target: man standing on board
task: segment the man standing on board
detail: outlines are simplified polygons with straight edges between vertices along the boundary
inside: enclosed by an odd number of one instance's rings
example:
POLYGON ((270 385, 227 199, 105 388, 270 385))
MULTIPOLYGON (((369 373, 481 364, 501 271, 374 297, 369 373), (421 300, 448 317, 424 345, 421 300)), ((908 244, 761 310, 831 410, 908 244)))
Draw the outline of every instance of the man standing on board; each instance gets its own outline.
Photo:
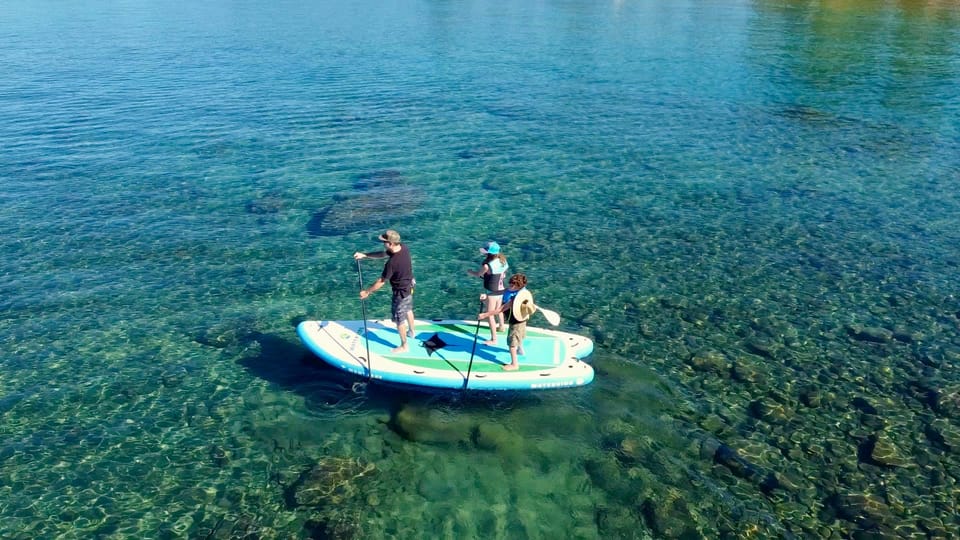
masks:
POLYGON ((411 258, 408 248, 402 244, 399 233, 393 230, 387 230, 377 238, 384 244, 384 250, 380 251, 367 253, 357 252, 353 254, 354 259, 389 257, 379 278, 368 288, 360 291, 359 295, 362 301, 389 281, 393 292, 391 308, 392 320, 396 323, 400 339, 400 345, 391 351, 397 353, 407 351, 407 330, 412 338, 414 334, 413 293, 415 285, 411 258))

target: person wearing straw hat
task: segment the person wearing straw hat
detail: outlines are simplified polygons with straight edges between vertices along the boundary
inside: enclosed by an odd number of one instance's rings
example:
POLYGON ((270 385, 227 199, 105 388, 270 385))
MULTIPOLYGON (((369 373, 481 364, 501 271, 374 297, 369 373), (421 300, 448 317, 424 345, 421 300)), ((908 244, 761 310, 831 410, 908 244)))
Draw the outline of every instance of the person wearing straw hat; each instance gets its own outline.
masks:
POLYGON ((503 304, 498 310, 481 313, 477 318, 481 320, 502 312, 508 313, 509 330, 508 335, 508 344, 512 363, 503 366, 503 370, 510 371, 519 369, 518 356, 524 354, 523 345, 526 329, 526 322, 537 309, 534 303, 532 293, 526 289, 527 279, 524 274, 518 273, 510 277, 508 290, 503 293, 503 304))
MULTIPOLYGON (((486 312, 495 312, 502 304, 502 298, 505 291, 505 276, 509 267, 506 257, 502 254, 500 245, 494 241, 489 241, 479 250, 486 256, 478 271, 468 270, 469 275, 482 278, 485 293, 480 295, 480 300, 485 302, 486 312)), ((491 335, 490 339, 484 342, 485 345, 497 345, 497 332, 505 329, 506 325, 503 311, 488 318, 491 335), (499 326, 496 324, 499 317, 499 326)))
POLYGON ((394 230, 387 230, 377 238, 385 245, 383 251, 365 253, 359 252, 353 254, 354 259, 390 257, 384 265, 382 275, 368 288, 360 291, 359 295, 362 301, 379 289, 388 281, 391 285, 393 293, 391 308, 392 319, 397 327, 400 338, 400 345, 391 350, 396 353, 407 351, 407 336, 408 328, 411 338, 414 334, 413 292, 416 283, 413 272, 411 255, 405 244, 401 244, 400 234, 394 230))

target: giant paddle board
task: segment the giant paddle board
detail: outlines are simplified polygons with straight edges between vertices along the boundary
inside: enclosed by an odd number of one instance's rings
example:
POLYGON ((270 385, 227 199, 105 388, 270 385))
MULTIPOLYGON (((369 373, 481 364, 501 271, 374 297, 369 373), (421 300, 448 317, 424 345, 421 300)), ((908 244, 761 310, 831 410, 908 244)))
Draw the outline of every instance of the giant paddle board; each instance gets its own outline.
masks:
POLYGON ((582 360, 592 353, 594 345, 590 338, 570 333, 528 326, 523 346, 524 354, 519 356, 519 370, 504 371, 503 366, 510 363, 506 332, 498 334, 498 345, 484 345, 482 341, 489 336, 489 329, 484 322, 476 341, 477 322, 461 320, 420 320, 415 322, 415 336, 408 338, 408 351, 399 353, 391 352, 400 342, 395 324, 388 320, 350 321, 320 321, 311 320, 299 323, 297 331, 303 343, 315 354, 332 366, 360 377, 399 385, 441 389, 496 391, 538 390, 575 387, 589 384, 594 378, 594 368, 582 360))

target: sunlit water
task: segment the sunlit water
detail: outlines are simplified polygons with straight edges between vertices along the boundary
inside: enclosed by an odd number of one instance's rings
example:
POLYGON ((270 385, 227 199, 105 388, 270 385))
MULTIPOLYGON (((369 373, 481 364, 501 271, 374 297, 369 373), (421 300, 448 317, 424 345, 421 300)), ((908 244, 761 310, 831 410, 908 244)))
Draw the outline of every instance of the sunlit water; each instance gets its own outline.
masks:
MULTIPOLYGON (((9 0, 0 7, 0 530, 2 538, 393 538, 846 537, 859 533, 928 537, 957 535, 960 470, 960 301, 957 297, 960 183, 960 8, 948 1, 478 2, 181 2, 9 0), (478 280, 467 276, 485 239, 499 240, 514 270, 526 272, 539 303, 563 314, 562 329, 592 336, 597 380, 587 388, 501 398, 422 395, 370 386, 321 366, 298 342, 293 326, 302 319, 359 319, 355 250, 377 250, 376 235, 388 226, 399 230, 415 256, 418 316, 469 318, 477 313, 478 280)), ((390 295, 380 291, 365 306, 373 318, 387 315, 390 295)), ((365 285, 379 275, 379 263, 362 266, 365 285)))

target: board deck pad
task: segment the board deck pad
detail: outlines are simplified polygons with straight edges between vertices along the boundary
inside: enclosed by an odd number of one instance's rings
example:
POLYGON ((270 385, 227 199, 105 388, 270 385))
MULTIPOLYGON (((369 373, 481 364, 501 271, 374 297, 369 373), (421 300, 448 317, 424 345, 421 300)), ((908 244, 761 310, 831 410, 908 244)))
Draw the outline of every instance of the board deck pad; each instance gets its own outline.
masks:
POLYGON ((304 321, 297 327, 301 339, 312 351, 329 364, 359 376, 407 385, 453 389, 462 388, 484 390, 523 390, 580 386, 591 382, 594 375, 592 367, 580 360, 592 353, 593 343, 589 338, 569 333, 528 326, 518 370, 504 371, 503 366, 511 363, 506 332, 499 333, 497 345, 484 345, 484 340, 489 338, 489 328, 483 323, 474 346, 477 325, 476 321, 415 321, 415 336, 408 338, 408 351, 397 353, 391 351, 400 344, 396 328, 390 320, 370 320, 364 326, 364 321, 304 321), (366 362, 368 346, 370 362, 366 362))

